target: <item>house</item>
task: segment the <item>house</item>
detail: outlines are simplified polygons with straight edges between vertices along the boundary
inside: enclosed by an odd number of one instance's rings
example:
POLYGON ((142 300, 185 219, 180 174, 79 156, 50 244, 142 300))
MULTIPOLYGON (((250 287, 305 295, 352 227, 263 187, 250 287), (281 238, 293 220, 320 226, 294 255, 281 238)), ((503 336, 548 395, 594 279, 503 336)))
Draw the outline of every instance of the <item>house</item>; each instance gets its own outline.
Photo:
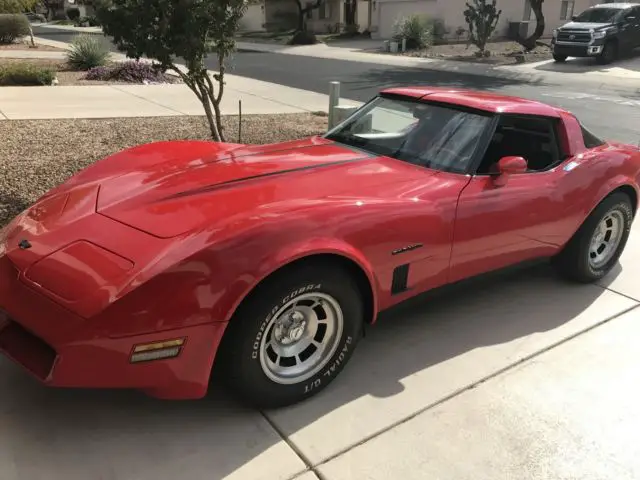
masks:
MULTIPOLYGON (((346 2, 342 0, 324 0, 319 7, 307 12, 305 19, 308 30, 318 34, 327 33, 338 33, 345 23, 346 13, 346 2)), ((295 0, 265 0, 265 22, 267 30, 284 30, 296 28, 298 19, 298 10, 295 0)), ((370 21, 369 14, 370 2, 366 0, 357 0, 357 6, 356 23, 361 31, 368 28, 370 21)), ((301 0, 303 5, 314 3, 310 0, 301 0)))
MULTIPOLYGON (((374 38, 387 39, 392 37, 394 24, 398 18, 414 14, 422 14, 441 19, 453 37, 459 28, 468 29, 463 14, 468 0, 360 0, 357 4, 357 21, 360 31, 368 29, 374 38)), ((495 37, 507 37, 510 26, 514 22, 519 23, 520 34, 525 35, 532 32, 535 27, 535 16, 532 11, 528 0, 497 0, 497 5, 502 12, 495 37)), ((569 21, 573 14, 577 14, 590 6, 601 3, 612 3, 614 0, 545 0, 542 6, 546 24, 545 36, 549 37, 554 29, 569 21)), ((345 23, 345 0, 325 0, 320 7, 309 12, 306 17, 307 28, 315 33, 332 33, 345 23)), ((265 28, 269 30, 288 29, 295 28, 297 24, 297 9, 295 0, 265 0, 264 7, 265 28)))
MULTIPOLYGON (((371 0, 371 29, 373 38, 387 39, 393 36, 393 26, 397 18, 414 14, 423 14, 442 19, 446 27, 453 33, 460 27, 467 28, 463 13, 466 7, 467 0, 371 0)), ((546 25, 545 36, 549 37, 554 29, 568 22, 573 14, 578 14, 590 6, 601 3, 612 3, 612 0, 545 0, 543 4, 543 11, 546 25)), ((526 23, 520 31, 522 36, 532 32, 535 27, 535 16, 532 11, 528 0, 497 0, 497 6, 502 12, 496 32, 496 37, 506 37, 511 23, 516 22, 530 22, 527 27, 526 23)))

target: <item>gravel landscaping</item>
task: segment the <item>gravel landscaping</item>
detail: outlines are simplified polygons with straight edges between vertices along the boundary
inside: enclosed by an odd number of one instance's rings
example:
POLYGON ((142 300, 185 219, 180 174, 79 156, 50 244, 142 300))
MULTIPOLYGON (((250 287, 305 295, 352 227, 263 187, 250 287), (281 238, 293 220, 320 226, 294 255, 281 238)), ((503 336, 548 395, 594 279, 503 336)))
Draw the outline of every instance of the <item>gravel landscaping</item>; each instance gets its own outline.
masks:
MULTIPOLYGON (((55 71, 59 86, 67 86, 82 85, 86 86, 99 85, 114 85, 118 84, 127 85, 131 85, 131 82, 111 80, 86 80, 87 71, 77 71, 70 69, 65 60, 47 59, 28 59, 0 58, 0 68, 5 65, 16 64, 24 64, 32 65, 43 68, 49 68, 55 71)), ((177 77, 167 77, 176 83, 180 81, 177 77)))
MULTIPOLYGON (((391 55, 402 55, 406 56, 470 62, 497 65, 509 65, 518 63, 516 59, 516 54, 522 53, 523 49, 517 42, 511 41, 498 41, 494 42, 489 42, 486 47, 491 54, 488 58, 476 57, 477 48, 472 45, 469 46, 465 43, 455 43, 431 46, 428 49, 403 52, 391 55)), ((553 57, 551 50, 548 46, 540 45, 530 52, 527 52, 522 60, 526 63, 549 60, 553 57)), ((380 51, 386 55, 392 53, 380 51)))
MULTIPOLYGON (((153 141, 180 139, 209 139, 208 126, 203 116, 187 117, 163 117, 66 120, 48 120, 0 121, 0 228, 49 189, 59 184, 79 170, 104 157, 125 148, 153 141)), ((311 114, 282 114, 278 115, 243 115, 242 132, 242 143, 262 144, 296 139, 323 133, 327 127, 327 117, 311 114)), ((224 117, 226 141, 237 142, 238 118, 234 116, 224 117)))

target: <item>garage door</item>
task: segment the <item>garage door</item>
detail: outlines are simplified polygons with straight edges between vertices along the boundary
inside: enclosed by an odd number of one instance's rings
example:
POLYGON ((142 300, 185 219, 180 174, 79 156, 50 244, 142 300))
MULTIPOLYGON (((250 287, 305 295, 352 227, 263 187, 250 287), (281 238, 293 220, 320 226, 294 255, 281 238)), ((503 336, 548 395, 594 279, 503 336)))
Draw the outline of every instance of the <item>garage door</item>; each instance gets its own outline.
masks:
POLYGON ((397 18, 414 14, 426 14, 434 17, 437 16, 437 0, 423 0, 421 1, 402 1, 378 2, 378 14, 379 36, 385 40, 393 36, 393 26, 397 18))

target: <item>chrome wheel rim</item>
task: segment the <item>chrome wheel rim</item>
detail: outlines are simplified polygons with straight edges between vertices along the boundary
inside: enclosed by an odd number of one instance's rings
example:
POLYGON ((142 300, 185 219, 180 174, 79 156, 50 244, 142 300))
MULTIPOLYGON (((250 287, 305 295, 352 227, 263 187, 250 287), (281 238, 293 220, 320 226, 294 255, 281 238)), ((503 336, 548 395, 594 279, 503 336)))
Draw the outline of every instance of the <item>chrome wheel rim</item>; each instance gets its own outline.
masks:
POLYGON ((589 262, 591 267, 595 269, 599 269, 608 263, 613 258, 616 253, 621 241, 624 229, 624 216, 620 211, 614 210, 605 215, 599 223, 591 239, 589 251, 589 262))
POLYGON ((265 375, 274 382, 281 384, 295 384, 306 380, 317 374, 325 366, 336 351, 343 329, 343 314, 340 305, 332 296, 316 292, 299 295, 288 302, 274 314, 266 328, 260 344, 259 355, 261 367, 265 375))

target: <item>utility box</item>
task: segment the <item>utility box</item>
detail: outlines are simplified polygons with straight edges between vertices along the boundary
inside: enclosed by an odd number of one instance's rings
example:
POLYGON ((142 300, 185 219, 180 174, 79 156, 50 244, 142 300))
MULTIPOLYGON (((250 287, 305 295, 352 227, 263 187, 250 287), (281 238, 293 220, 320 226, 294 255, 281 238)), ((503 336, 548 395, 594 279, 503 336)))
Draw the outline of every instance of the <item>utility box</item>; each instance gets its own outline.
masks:
POLYGON ((517 22, 509 22, 507 36, 511 40, 516 40, 519 38, 524 38, 528 37, 530 21, 519 21, 517 22))

